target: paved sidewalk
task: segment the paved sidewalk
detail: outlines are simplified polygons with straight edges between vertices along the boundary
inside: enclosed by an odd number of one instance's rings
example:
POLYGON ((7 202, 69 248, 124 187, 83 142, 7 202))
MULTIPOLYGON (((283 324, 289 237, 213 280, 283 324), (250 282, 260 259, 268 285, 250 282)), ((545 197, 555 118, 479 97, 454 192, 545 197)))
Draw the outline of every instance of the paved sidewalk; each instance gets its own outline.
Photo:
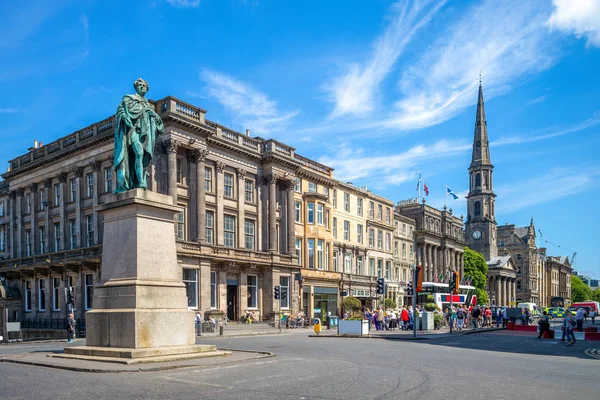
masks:
POLYGON ((495 326, 490 328, 475 329, 465 329, 458 331, 453 331, 452 335, 447 327, 439 330, 417 330, 417 335, 413 338, 413 330, 407 331, 397 330, 393 331, 389 330, 381 331, 371 330, 368 335, 338 335, 336 330, 322 330, 319 335, 311 334, 310 337, 341 337, 364 338, 386 339, 395 340, 425 340, 446 338, 458 335, 466 335, 506 330, 501 327, 496 328, 495 326))

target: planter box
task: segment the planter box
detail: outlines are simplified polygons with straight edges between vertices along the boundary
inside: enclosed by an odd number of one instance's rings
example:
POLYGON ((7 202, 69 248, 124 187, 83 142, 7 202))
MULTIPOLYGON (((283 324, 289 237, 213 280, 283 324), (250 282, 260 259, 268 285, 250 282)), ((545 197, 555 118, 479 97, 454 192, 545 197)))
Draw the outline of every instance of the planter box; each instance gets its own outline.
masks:
POLYGON ((354 335, 365 335, 369 333, 369 320, 339 320, 338 332, 341 336, 343 334, 354 335))
POLYGON ((434 328, 434 314, 433 312, 429 312, 425 311, 427 312, 422 312, 420 329, 423 330, 433 330, 434 328))

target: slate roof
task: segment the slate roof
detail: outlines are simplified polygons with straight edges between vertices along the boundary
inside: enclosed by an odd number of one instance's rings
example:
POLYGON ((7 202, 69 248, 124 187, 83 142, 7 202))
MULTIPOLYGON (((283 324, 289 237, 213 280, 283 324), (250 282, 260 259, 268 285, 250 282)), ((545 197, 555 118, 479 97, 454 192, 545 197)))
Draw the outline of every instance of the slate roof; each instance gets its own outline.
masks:
POLYGON ((508 264, 511 257, 510 255, 507 255, 503 256, 499 256, 493 257, 488 261, 487 262, 489 268, 503 268, 507 267, 507 263, 508 264))

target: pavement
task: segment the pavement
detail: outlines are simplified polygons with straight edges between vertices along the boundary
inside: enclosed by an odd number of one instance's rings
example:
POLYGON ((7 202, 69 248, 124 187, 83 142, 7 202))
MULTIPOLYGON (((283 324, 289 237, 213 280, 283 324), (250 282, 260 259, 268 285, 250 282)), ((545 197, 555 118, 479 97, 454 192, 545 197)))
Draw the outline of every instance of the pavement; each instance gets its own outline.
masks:
MULTIPOLYGON (((321 340, 310 338, 306 329, 285 335, 276 335, 233 338, 199 338, 198 343, 215 344, 218 348, 273 353, 275 357, 241 360, 220 364, 156 371, 97 374, 0 362, 1 389, 0 398, 5 399, 112 399, 117 398, 140 399, 181 399, 196 398, 219 399, 389 399, 488 399, 529 398, 534 399, 599 398, 600 342, 580 342, 570 347, 553 340, 543 340, 530 336, 515 336, 504 331, 486 332, 470 335, 439 336, 434 339, 419 341, 385 340, 367 340, 350 338, 321 340)), ((0 356, 33 351, 60 351, 66 343, 0 345, 0 356)))

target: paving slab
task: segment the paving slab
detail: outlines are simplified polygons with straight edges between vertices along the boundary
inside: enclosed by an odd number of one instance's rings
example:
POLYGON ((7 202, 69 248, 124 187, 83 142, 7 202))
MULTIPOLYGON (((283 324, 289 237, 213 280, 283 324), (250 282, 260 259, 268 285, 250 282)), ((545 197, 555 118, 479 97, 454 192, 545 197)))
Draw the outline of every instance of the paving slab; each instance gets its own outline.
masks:
POLYGON ((256 351, 222 351, 222 357, 211 357, 197 358, 174 361, 165 361, 148 364, 136 364, 130 365, 116 364, 113 362, 105 362, 101 360, 88 360, 52 357, 63 352, 38 352, 14 354, 0 357, 0 362, 21 364, 42 367, 46 367, 79 372, 108 373, 137 372, 149 372, 194 367, 199 368, 228 364, 233 364, 261 358, 275 357, 273 353, 256 351))

